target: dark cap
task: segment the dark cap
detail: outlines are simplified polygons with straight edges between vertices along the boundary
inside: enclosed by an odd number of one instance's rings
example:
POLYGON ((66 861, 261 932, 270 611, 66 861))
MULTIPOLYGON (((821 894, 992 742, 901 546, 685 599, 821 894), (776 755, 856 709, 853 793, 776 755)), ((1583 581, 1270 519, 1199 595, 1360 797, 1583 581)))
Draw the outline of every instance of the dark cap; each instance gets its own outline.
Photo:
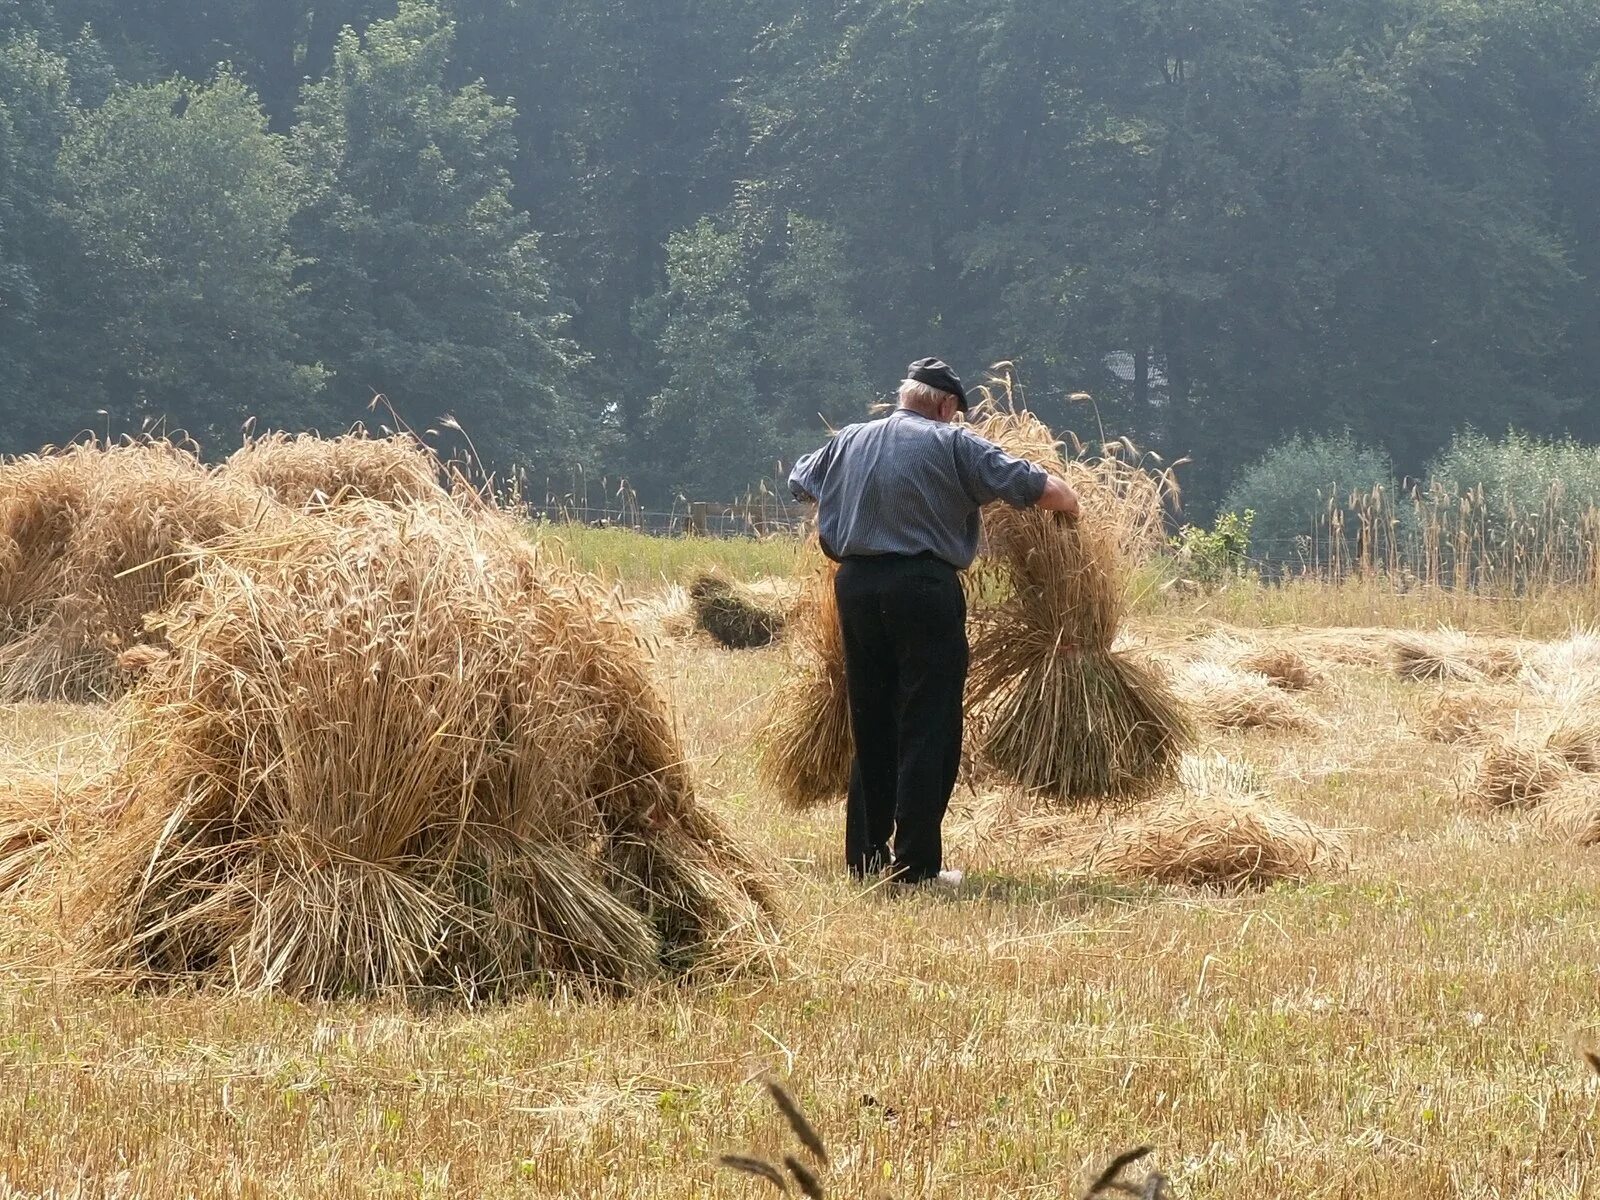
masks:
POLYGON ((967 398, 960 380, 946 363, 936 358, 929 357, 918 360, 909 365, 907 378, 913 381, 953 395, 957 398, 959 411, 968 412, 967 398))

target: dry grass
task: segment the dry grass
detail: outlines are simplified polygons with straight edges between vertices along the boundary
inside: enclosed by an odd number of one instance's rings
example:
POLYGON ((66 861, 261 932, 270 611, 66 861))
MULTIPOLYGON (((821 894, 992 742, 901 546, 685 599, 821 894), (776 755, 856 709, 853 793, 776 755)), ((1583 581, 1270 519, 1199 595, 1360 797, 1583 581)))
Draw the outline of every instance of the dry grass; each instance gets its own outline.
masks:
POLYGON ((765 727, 760 736, 762 776, 787 807, 802 811, 839 799, 847 792, 854 751, 845 678, 844 650, 834 591, 836 566, 815 553, 809 558, 805 583, 795 606, 789 637, 790 659, 788 676, 773 692, 768 702, 765 727))
POLYGON ((680 585, 672 585, 654 593, 626 601, 624 613, 627 620, 644 639, 651 641, 688 637, 695 632, 694 609, 688 591, 680 585))
POLYGON ((1583 846, 1600 845, 1600 779, 1590 775, 1573 775, 1546 792, 1533 809, 1533 816, 1538 825, 1557 836, 1583 846))
POLYGON ((68 928, 80 960, 93 969, 140 982, 214 981, 233 989, 319 995, 444 988, 473 996, 519 990, 557 976, 628 985, 691 966, 736 964, 771 941, 764 891, 741 852, 696 802, 669 716, 650 684, 641 651, 605 597, 494 518, 468 520, 450 506, 404 509, 350 503, 334 519, 290 516, 195 553, 191 579, 162 622, 172 653, 149 665, 129 704, 128 751, 107 785, 119 799, 113 818, 62 881, 68 928))
POLYGON ((973 427, 981 436, 1071 482, 1082 498, 1083 520, 1070 527, 1053 514, 992 504, 984 510, 985 574, 976 587, 1002 597, 975 610, 969 707, 979 716, 984 760, 1028 789, 1067 802, 1131 799, 1152 793, 1170 779, 1193 731, 1163 672, 1139 656, 1115 649, 1119 627, 1129 608, 1135 555, 1163 514, 1161 482, 1137 463, 1110 452, 1095 460, 1064 460, 1050 431, 1028 413, 999 405, 980 410, 973 427))
POLYGON ((1277 635, 1277 644, 1288 647, 1312 662, 1328 666, 1347 666, 1377 668, 1388 666, 1392 659, 1391 639, 1393 631, 1381 628, 1357 627, 1331 627, 1323 629, 1294 629, 1277 635))
POLYGON ((1295 646, 1266 637, 1259 640, 1243 638, 1227 632, 1219 632, 1205 639, 1194 648, 1198 658, 1266 678, 1273 686, 1290 691, 1303 691, 1315 686, 1320 670, 1308 656, 1295 646))
POLYGON ((1463 790, 1470 800, 1491 809, 1528 807, 1538 802, 1577 773, 1592 774, 1600 772, 1600 713, 1588 704, 1559 707, 1539 706, 1518 711, 1510 723, 1488 729, 1477 739, 1477 756, 1468 769, 1463 790))
POLYGON ((295 509, 323 508, 362 499, 392 504, 443 499, 441 466, 432 452, 416 438, 402 434, 375 438, 360 430, 329 439, 313 434, 269 433, 249 440, 225 462, 220 475, 263 490, 279 503, 295 509))
POLYGON ((1447 743, 1469 742, 1477 739, 1490 730, 1514 720, 1520 704, 1524 702, 1525 693, 1518 688, 1502 685, 1483 685, 1439 691, 1422 705, 1416 723, 1419 733, 1431 740, 1447 743))
MULTIPOLYGON (((1134 1140, 1157 1148, 1130 1176, 1159 1171, 1184 1200, 1355 1195, 1381 1200, 1547 1200, 1593 1193, 1595 1081, 1568 1039, 1593 1035, 1600 854, 1517 816, 1488 818, 1453 803, 1452 773, 1470 750, 1418 740, 1405 725, 1421 689, 1376 669, 1337 667, 1306 698, 1323 722, 1312 737, 1211 736, 1224 755, 1257 768, 1279 806, 1319 826, 1347 831, 1352 867, 1302 885, 1230 892, 1134 884, 1054 870, 1031 842, 978 842, 954 826, 950 860, 972 870, 967 895, 888 897, 854 887, 840 869, 838 813, 784 813, 758 779, 752 738, 785 652, 716 653, 697 641, 662 647, 656 678, 670 696, 704 801, 780 871, 790 917, 782 975, 651 989, 603 1003, 564 985, 502 1005, 420 1011, 384 1001, 300 1002, 207 992, 110 993, 80 986, 29 954, 35 935, 14 912, 0 922, 6 1087, 0 1090, 0 1178, 17 1195, 561 1198, 739 1200, 765 1187, 717 1168, 719 1154, 749 1152, 777 1162, 795 1146, 759 1081, 775 1074, 827 1139, 830 1197, 1046 1197, 1079 1195, 1134 1140)), ((105 717, 86 707, 0 706, 0 758, 16 773, 91 766, 105 717)))
POLYGON ((1391 634, 1390 643, 1394 669, 1400 678, 1415 681, 1441 681, 1480 682, 1513 678, 1522 670, 1525 645, 1512 639, 1475 637, 1456 630, 1441 629, 1433 632, 1401 631, 1391 634))
POLYGON ((117 664, 119 653, 147 639, 144 617, 162 607, 186 572, 185 548, 257 522, 271 505, 256 490, 216 478, 186 449, 158 439, 106 447, 89 443, 0 465, 0 699, 83 699, 111 697, 124 689, 128 680, 117 664))

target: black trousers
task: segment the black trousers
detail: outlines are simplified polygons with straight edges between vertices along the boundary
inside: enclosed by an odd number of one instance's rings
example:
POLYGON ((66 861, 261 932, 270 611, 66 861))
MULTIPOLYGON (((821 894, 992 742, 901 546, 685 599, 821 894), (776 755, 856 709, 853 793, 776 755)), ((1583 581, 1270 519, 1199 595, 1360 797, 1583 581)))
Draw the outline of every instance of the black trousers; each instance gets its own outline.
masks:
POLYGON ((849 789, 846 826, 846 860, 850 871, 863 878, 891 867, 897 879, 913 883, 937 876, 942 864, 941 826, 959 771, 963 726, 962 700, 968 664, 965 598, 954 567, 922 558, 886 557, 844 560, 837 574, 835 587, 844 645, 851 724, 856 750, 849 789))

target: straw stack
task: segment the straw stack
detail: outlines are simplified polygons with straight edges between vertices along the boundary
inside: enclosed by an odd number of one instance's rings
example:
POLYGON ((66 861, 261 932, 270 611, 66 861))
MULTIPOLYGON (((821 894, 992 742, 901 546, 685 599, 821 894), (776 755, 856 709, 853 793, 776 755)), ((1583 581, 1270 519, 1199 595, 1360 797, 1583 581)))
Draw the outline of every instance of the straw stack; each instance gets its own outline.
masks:
POLYGON ((509 992, 555 976, 626 985, 692 967, 741 964, 771 944, 768 898, 746 859, 696 799, 671 722, 634 637, 593 583, 529 546, 512 523, 437 505, 401 507, 354 501, 334 517, 286 515, 190 555, 190 580, 161 622, 171 653, 148 664, 130 700, 127 755, 109 783, 118 816, 85 853, 67 913, 80 963, 126 981, 192 981, 305 995, 448 989, 475 995, 509 992))
POLYGON ((188 568, 181 551, 257 521, 271 504, 255 489, 214 477, 187 447, 155 439, 108 446, 90 443, 0 463, 0 700, 43 699, 93 700, 118 695, 127 684, 116 663, 119 653, 148 639, 143 618, 162 607, 188 568))
POLYGON ((763 777, 788 807, 803 811, 842 797, 847 792, 854 750, 850 725, 842 636, 834 592, 835 565, 814 552, 808 559, 807 576, 789 628, 788 643, 792 657, 790 673, 773 693, 761 742, 760 769, 763 777))
POLYGON ((360 429, 331 439, 308 433, 292 435, 276 431, 247 441, 221 468, 221 476, 265 490, 278 503, 297 509, 317 509, 359 499, 395 504, 444 498, 439 460, 421 441, 407 434, 373 438, 360 429))
POLYGON ((1051 514, 991 504, 984 513, 986 579, 979 588, 1003 598, 977 610, 969 700, 982 714, 983 754, 989 763, 1030 789, 1067 802, 1127 799, 1149 795, 1171 780, 1192 732, 1183 706, 1161 670, 1134 653, 1114 649, 1118 628, 1127 607, 1135 552, 1161 523, 1160 480, 1111 448, 1097 461, 1064 460, 1050 431, 1028 412, 989 405, 974 423, 975 432, 1073 484, 1083 501, 1083 520, 1072 528, 1051 514))
POLYGON ((720 571, 708 570, 695 575, 688 590, 695 617, 695 626, 709 635, 720 645, 729 649, 750 649, 769 645, 783 632, 786 618, 783 609, 775 604, 766 603, 752 590, 720 571))

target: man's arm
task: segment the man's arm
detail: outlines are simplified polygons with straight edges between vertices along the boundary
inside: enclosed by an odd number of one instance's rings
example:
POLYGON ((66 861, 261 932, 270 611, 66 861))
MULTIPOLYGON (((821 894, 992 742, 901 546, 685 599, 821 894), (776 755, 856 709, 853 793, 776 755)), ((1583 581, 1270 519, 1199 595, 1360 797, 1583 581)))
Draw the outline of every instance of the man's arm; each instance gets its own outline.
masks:
POLYGON ((1048 480, 1042 493, 1036 503, 1036 507, 1044 511, 1061 513, 1069 523, 1075 524, 1081 516, 1081 507, 1078 495, 1074 489, 1063 481, 1052 476, 1048 480))
POLYGON ((800 458, 795 464, 788 479, 791 492, 798 501, 816 501, 836 442, 831 441, 821 448, 800 458))

